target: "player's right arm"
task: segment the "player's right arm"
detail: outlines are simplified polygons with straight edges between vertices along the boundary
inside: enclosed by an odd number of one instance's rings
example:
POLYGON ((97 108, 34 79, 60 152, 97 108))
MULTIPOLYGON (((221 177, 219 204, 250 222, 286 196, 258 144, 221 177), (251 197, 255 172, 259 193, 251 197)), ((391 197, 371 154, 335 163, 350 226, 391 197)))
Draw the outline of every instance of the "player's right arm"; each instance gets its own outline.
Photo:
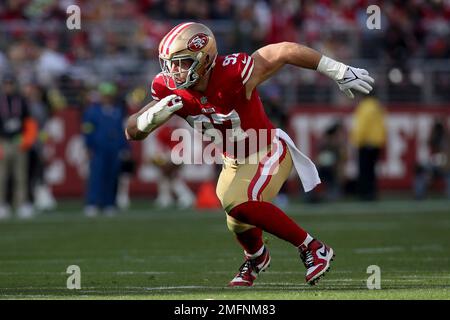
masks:
POLYGON ((269 78, 282 67, 287 64, 303 68, 316 70, 337 82, 339 89, 352 99, 354 97, 353 90, 366 94, 370 93, 374 79, 370 77, 368 71, 362 69, 349 66, 325 56, 313 49, 296 43, 288 42, 280 42, 282 43, 271 44, 261 48, 252 55, 254 62, 254 67, 250 78, 246 84, 246 96, 249 97, 254 88, 269 78))
POLYGON ((158 101, 152 101, 139 111, 128 118, 125 133, 127 140, 143 140, 153 131, 168 120, 173 114, 175 112, 183 107, 183 104, 180 97, 174 94, 172 94, 158 101))

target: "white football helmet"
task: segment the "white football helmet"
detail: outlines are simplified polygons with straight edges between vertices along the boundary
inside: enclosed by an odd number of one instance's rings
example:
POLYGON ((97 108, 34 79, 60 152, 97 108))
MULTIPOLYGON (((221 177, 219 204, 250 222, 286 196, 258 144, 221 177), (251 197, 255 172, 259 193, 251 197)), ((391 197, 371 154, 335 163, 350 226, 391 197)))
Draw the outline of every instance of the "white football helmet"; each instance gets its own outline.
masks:
POLYGON ((159 57, 162 73, 167 87, 171 89, 183 89, 191 86, 202 77, 208 73, 214 66, 217 55, 217 48, 215 38, 213 34, 209 28, 202 24, 193 22, 186 22, 178 25, 165 35, 159 45, 159 57))

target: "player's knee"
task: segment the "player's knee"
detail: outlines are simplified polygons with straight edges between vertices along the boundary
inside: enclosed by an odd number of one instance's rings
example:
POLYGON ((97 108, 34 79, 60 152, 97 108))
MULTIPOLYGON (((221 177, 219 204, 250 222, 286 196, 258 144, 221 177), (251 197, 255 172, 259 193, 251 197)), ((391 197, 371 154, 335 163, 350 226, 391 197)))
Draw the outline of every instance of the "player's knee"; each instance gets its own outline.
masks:
POLYGON ((235 200, 231 197, 227 197, 225 192, 225 196, 224 194, 217 194, 217 196, 220 202, 222 207, 226 214, 228 214, 231 210, 232 208, 236 206, 235 200))
POLYGON ((239 221, 231 216, 227 214, 227 226, 230 231, 236 233, 241 233, 255 227, 252 225, 246 224, 239 221))
POLYGON ((230 190, 224 194, 221 200, 221 203, 224 210, 227 214, 235 207, 249 200, 245 197, 242 197, 235 192, 231 192, 234 190, 230 190))

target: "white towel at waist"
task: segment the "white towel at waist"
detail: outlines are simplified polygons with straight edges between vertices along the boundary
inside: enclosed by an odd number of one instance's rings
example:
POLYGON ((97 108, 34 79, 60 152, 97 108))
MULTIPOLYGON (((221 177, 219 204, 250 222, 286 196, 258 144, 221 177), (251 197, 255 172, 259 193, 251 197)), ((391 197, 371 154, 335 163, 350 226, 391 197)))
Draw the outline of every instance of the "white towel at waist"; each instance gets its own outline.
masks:
POLYGON ((321 181, 316 167, 312 161, 304 154, 297 148, 293 141, 288 135, 288 134, 281 129, 277 128, 274 134, 279 138, 285 141, 289 149, 294 166, 299 176, 303 186, 305 192, 309 192, 317 185, 321 183, 321 181))

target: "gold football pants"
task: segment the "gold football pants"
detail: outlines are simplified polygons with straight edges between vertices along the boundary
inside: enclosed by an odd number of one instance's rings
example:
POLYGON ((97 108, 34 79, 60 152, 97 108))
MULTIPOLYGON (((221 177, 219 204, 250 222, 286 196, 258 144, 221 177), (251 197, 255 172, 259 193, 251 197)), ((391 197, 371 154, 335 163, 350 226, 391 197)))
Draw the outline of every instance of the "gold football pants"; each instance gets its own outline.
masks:
POLYGON ((240 222, 229 215, 228 214, 233 208, 245 202, 252 201, 261 201, 270 202, 278 193, 283 184, 287 179, 291 171, 293 164, 289 150, 285 142, 276 138, 271 146, 264 148, 257 153, 240 162, 231 158, 223 156, 223 167, 217 183, 216 193, 227 215, 227 225, 230 230, 236 233, 243 232, 255 226, 240 222))

